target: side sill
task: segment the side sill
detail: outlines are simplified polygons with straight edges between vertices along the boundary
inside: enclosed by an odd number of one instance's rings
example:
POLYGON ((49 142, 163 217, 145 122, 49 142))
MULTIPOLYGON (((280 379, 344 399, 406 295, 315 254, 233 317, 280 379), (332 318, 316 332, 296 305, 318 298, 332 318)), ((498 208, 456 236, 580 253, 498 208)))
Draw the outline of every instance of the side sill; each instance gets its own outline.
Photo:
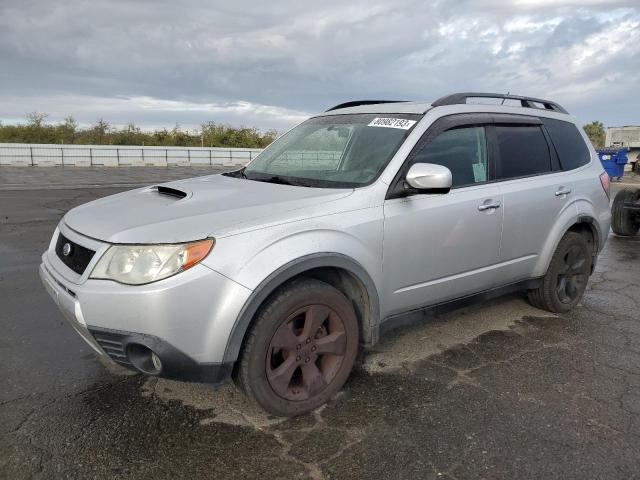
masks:
POLYGON ((381 338, 385 335, 392 331, 405 326, 417 324, 423 320, 429 318, 475 304, 480 303, 512 293, 537 288, 542 281, 542 277, 539 278, 529 279, 490 289, 436 304, 428 305, 415 309, 386 317, 380 325, 379 330, 381 338))

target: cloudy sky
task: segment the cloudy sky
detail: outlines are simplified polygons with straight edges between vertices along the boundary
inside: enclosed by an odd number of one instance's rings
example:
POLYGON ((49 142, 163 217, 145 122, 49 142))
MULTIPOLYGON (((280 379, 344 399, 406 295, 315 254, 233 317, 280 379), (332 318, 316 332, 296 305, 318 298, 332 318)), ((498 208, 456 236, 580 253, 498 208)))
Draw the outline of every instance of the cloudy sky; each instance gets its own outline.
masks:
POLYGON ((51 122, 72 114, 82 125, 103 118, 116 126, 132 121, 147 129, 179 123, 188 129, 208 120, 237 125, 284 129, 314 113, 345 100, 371 98, 431 100, 454 91, 506 91, 556 100, 584 121, 599 119, 607 125, 640 124, 640 0, 464 0, 460 1, 362 0, 287 1, 139 0, 0 0, 0 119, 5 123, 22 120, 29 111, 47 112, 51 122))

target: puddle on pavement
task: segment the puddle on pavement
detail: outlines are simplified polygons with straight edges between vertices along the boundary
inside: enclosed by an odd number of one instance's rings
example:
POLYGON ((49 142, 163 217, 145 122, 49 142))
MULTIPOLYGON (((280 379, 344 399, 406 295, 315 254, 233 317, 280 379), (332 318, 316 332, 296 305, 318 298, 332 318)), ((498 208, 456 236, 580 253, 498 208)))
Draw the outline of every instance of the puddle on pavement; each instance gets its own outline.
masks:
POLYGON ((528 316, 539 317, 555 317, 555 315, 532 307, 522 298, 504 297, 496 300, 454 311, 397 331, 388 338, 384 339, 364 358, 363 369, 370 373, 392 373, 412 364, 443 352, 457 345, 469 343, 484 333, 492 331, 504 331, 512 329, 518 321, 528 316))
POLYGON ((180 401, 185 405, 201 410, 211 410, 211 416, 201 420, 200 424, 219 423, 238 426, 246 426, 261 429, 286 421, 286 419, 268 415, 245 397, 233 384, 228 384, 215 388, 210 385, 193 383, 187 383, 159 378, 148 378, 143 387, 143 395, 147 396, 154 395, 165 401, 180 401))
MULTIPOLYGON (((411 369, 423 360, 443 354, 450 357, 467 344, 481 337, 502 339, 503 335, 494 332, 517 330, 517 323, 526 317, 547 318, 557 318, 552 314, 533 308, 521 297, 504 297, 490 302, 461 309, 397 330, 381 341, 374 350, 366 353, 360 368, 368 374, 393 374, 405 368, 411 369)), ((154 395, 164 401, 178 401, 193 408, 210 411, 211 415, 200 421, 203 425, 217 423, 262 429, 287 421, 264 413, 231 384, 216 388, 204 384, 186 383, 150 377, 143 385, 143 395, 148 396, 154 395)))

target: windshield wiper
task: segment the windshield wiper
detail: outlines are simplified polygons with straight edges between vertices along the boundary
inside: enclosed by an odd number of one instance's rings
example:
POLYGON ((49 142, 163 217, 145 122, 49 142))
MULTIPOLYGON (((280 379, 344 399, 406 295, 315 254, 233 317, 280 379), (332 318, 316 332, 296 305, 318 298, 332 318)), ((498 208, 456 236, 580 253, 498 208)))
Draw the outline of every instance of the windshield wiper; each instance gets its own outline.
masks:
POLYGON ((222 175, 235 178, 239 178, 248 179, 248 178, 244 172, 246 167, 241 168, 241 169, 228 172, 223 172, 222 175))
POLYGON ((302 183, 289 180, 277 175, 270 175, 272 176, 260 177, 253 177, 249 179, 262 182, 286 185, 298 186, 302 186, 302 183))

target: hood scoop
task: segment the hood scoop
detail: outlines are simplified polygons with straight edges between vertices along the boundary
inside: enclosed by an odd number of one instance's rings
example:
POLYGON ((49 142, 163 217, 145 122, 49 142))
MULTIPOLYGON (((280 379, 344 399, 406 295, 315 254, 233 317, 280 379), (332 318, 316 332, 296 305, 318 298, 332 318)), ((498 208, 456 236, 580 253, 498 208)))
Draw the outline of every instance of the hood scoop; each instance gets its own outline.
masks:
POLYGON ((151 189, 156 190, 158 194, 173 197, 179 199, 185 198, 188 194, 184 191, 180 190, 170 187, 164 186, 156 186, 151 189))

